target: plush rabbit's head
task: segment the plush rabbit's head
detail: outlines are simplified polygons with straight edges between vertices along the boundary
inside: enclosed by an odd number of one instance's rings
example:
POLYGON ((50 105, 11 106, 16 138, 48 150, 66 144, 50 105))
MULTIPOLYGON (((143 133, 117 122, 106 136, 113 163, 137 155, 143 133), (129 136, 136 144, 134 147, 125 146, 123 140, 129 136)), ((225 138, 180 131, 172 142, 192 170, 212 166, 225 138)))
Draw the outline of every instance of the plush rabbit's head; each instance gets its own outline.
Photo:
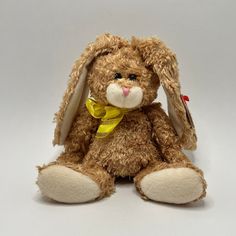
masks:
POLYGON ((110 105, 122 108, 134 109, 151 104, 157 96, 158 86, 162 85, 167 96, 169 117, 180 138, 180 142, 185 149, 195 149, 196 139, 195 131, 184 103, 181 98, 180 87, 178 76, 178 71, 176 58, 172 51, 165 46, 163 42, 156 38, 142 39, 132 38, 131 42, 109 34, 105 34, 97 38, 95 42, 90 44, 85 50, 78 61, 76 61, 72 70, 70 80, 59 111, 56 115, 57 127, 56 125, 54 144, 63 144, 67 136, 74 118, 84 104, 90 90, 90 95, 99 103, 106 105, 110 105))
POLYGON ((98 56, 90 66, 88 74, 88 85, 91 92, 91 96, 98 102, 107 105, 109 104, 121 108, 127 108, 131 109, 150 104, 157 97, 157 89, 159 86, 159 80, 156 74, 151 70, 146 67, 144 62, 136 49, 134 49, 131 45, 127 45, 111 52, 98 56))

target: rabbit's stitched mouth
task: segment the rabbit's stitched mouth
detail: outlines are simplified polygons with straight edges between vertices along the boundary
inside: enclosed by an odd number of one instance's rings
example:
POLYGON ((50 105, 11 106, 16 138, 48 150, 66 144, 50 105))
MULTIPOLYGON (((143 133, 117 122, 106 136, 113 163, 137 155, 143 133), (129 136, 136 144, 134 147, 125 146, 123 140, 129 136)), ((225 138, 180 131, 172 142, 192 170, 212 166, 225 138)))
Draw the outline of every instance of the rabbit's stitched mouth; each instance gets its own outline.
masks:
POLYGON ((106 92, 106 96, 109 103, 114 106, 121 108, 133 108, 137 107, 141 104, 143 97, 143 91, 140 87, 136 86, 134 86, 130 88, 126 87, 122 87, 116 83, 111 83, 107 88, 106 92))

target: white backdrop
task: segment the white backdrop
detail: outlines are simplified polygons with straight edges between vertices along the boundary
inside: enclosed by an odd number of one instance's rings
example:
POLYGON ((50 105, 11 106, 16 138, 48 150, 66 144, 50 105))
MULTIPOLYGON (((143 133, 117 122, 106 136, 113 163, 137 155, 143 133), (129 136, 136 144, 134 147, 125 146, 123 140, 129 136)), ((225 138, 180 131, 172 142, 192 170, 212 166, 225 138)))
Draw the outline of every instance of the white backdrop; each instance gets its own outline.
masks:
MULTIPOLYGON (((236 116, 235 103, 236 77, 235 79, 236 30, 235 1, 187 0, 152 0, 138 1, 122 0, 116 1, 102 0, 98 1, 54 0, 0 0, 0 136, 1 140, 0 157, 0 235, 6 236, 17 235, 87 235, 117 236, 134 235, 235 235, 236 195, 235 120, 236 116), (199 139, 198 150, 190 155, 196 164, 205 171, 205 175, 209 185, 207 199, 191 206, 176 206, 146 202, 139 198, 132 184, 120 183, 117 187, 117 192, 109 198, 95 203, 76 205, 53 204, 42 199, 35 184, 37 173, 35 166, 53 160, 58 154, 58 148, 53 148, 51 143, 54 125, 52 123, 53 114, 58 108, 73 61, 78 57, 88 42, 103 32, 108 32, 126 37, 137 36, 158 36, 168 44, 177 54, 179 62, 183 93, 190 96, 190 106, 196 125, 199 139)), ((165 96, 161 93, 161 100, 165 102, 165 96)))

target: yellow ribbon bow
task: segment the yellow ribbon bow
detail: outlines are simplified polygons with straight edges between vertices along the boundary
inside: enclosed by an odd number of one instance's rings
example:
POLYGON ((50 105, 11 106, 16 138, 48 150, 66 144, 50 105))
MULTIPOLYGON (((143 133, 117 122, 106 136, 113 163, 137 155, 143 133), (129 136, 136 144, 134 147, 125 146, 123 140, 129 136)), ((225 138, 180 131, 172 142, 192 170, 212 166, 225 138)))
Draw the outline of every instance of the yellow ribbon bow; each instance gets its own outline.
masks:
POLYGON ((120 122, 123 118, 124 114, 128 112, 128 109, 125 109, 112 106, 106 106, 98 103, 92 99, 88 98, 86 102, 86 106, 89 112, 93 117, 97 119, 101 119, 101 122, 98 128, 96 135, 97 138, 103 138, 108 136, 120 122))

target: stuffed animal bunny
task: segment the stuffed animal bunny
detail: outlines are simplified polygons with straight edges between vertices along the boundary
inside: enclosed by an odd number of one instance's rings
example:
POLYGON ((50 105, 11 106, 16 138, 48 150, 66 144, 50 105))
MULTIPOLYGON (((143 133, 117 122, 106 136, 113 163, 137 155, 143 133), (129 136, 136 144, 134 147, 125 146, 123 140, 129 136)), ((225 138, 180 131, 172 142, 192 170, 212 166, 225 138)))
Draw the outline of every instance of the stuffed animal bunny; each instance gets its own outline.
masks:
POLYGON ((88 45, 79 60, 75 62, 70 77, 69 83, 59 110, 55 118, 56 124, 54 144, 64 145, 65 149, 58 159, 50 164, 39 167, 39 174, 37 183, 43 195, 60 202, 69 203, 81 203, 103 198, 114 192, 116 177, 123 177, 128 176, 132 177, 137 190, 143 198, 166 203, 182 204, 198 200, 204 197, 206 193, 206 183, 201 170, 194 166, 181 150, 186 149, 196 149, 196 138, 194 126, 184 98, 181 94, 177 64, 175 55, 163 42, 156 38, 140 39, 133 37, 130 42, 119 37, 107 33, 97 38, 95 42, 88 45), (163 87, 168 101, 168 116, 161 107, 161 103, 154 103, 160 83, 163 87), (90 98, 87 97, 90 91, 90 98))

